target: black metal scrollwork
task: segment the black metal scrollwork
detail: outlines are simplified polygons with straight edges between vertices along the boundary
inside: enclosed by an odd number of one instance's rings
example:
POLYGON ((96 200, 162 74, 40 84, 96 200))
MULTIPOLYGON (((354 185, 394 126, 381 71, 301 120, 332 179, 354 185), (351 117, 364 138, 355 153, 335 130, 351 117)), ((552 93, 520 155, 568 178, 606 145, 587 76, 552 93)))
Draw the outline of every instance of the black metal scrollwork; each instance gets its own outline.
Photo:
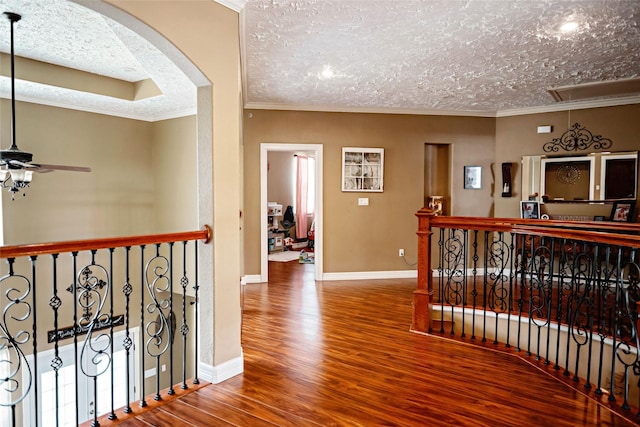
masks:
POLYGON ((446 275, 446 282, 444 288, 443 298, 445 303, 455 306, 464 302, 464 282, 466 275, 466 268, 464 262, 466 235, 466 230, 458 230, 450 229, 448 238, 444 242, 444 264, 443 268, 446 275))
POLYGON ((150 314, 156 314, 156 317, 145 325, 146 334, 148 338, 146 342, 146 350, 149 355, 153 357, 158 357, 166 352, 171 342, 171 329, 168 321, 170 306, 170 301, 167 294, 170 292, 171 281, 168 274, 169 270, 169 262, 167 258, 157 253, 147 264, 145 268, 145 282, 148 293, 152 300, 146 306, 146 312, 150 314))
POLYGON ((108 313, 102 313, 110 288, 109 274, 103 266, 96 264, 91 264, 82 268, 78 274, 76 287, 77 297, 77 302, 83 313, 77 326, 78 330, 86 330, 87 334, 83 342, 80 359, 82 372, 88 377, 95 378, 107 371, 111 363, 111 356, 110 351, 112 344, 110 335, 106 333, 95 334, 101 327, 110 323, 111 319, 108 313))
POLYGON ((3 294, 5 300, 0 327, 0 372, 4 372, 0 380, 0 390, 2 390, 0 401, 0 406, 11 407, 22 401, 30 392, 34 378, 22 347, 27 345, 32 337, 31 333, 24 329, 14 327, 20 324, 15 322, 28 322, 32 317, 33 308, 27 300, 32 292, 31 282, 24 276, 13 273, 12 260, 10 260, 10 273, 0 279, 0 289, 6 288, 3 294))
POLYGON ((544 144, 542 149, 546 152, 558 152, 560 148, 561 148, 567 151, 574 151, 592 149, 597 150, 604 149, 608 149, 613 145, 611 140, 600 135, 593 135, 590 131, 576 123, 562 134, 561 138, 555 138, 551 141, 544 144))

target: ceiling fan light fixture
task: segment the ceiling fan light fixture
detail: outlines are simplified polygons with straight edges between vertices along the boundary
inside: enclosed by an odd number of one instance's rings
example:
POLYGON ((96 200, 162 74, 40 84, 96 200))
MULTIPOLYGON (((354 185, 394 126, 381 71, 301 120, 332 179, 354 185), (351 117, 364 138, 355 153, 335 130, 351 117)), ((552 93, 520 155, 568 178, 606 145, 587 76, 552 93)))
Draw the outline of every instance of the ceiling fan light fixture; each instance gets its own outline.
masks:
POLYGON ((32 180, 33 176, 33 172, 29 170, 23 169, 12 169, 8 172, 10 172, 11 178, 14 183, 18 183, 21 185, 27 186, 32 180))
MULTIPOLYGON (((12 196, 13 201, 15 198, 15 194, 27 188, 32 181, 33 175, 33 171, 25 169, 0 169, 0 188, 7 188, 12 196)), ((27 196, 26 195, 23 191, 23 196, 27 196)))
POLYGON ((31 163, 33 157, 31 153, 20 150, 17 145, 16 140, 15 74, 14 31, 14 25, 21 20, 21 15, 11 12, 4 12, 3 15, 6 16, 10 23, 10 48, 11 56, 10 71, 11 91, 11 146, 5 150, 0 150, 0 188, 7 188, 12 195, 12 201, 15 197, 15 194, 28 187, 32 180, 34 171, 43 173, 55 170, 60 170, 90 172, 91 168, 56 165, 45 165, 46 169, 42 167, 43 165, 31 163))

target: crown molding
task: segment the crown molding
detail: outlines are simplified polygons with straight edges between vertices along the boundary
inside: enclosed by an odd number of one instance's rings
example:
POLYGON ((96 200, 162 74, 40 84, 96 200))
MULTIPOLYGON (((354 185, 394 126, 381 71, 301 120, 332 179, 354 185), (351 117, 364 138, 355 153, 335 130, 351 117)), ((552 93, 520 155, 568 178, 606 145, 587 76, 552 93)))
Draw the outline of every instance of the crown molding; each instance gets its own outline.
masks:
POLYGON ((640 104, 640 95, 634 96, 582 101, 563 102, 551 105, 496 111, 441 110, 390 108, 370 108, 309 105, 293 105, 277 103, 249 102, 245 103, 244 109, 267 110, 298 111, 343 113, 401 114, 414 115, 456 116, 471 117, 490 117, 494 118, 555 112, 626 105, 640 104))
POLYGON ((470 111, 415 109, 389 108, 375 108, 330 106, 314 105, 292 105, 276 103, 246 102, 244 109, 268 110, 305 111, 319 112, 340 113, 359 113, 382 114, 419 115, 459 116, 480 117, 496 117, 496 111, 470 111))
POLYGON ((239 12, 243 10, 246 5, 247 1, 248 0, 216 0, 214 1, 237 12, 239 12))
POLYGON ((636 104, 640 103, 640 95, 635 96, 619 97, 614 98, 583 101, 561 102, 553 105, 507 110, 498 111, 495 117, 503 117, 554 112, 595 108, 617 106, 636 104))

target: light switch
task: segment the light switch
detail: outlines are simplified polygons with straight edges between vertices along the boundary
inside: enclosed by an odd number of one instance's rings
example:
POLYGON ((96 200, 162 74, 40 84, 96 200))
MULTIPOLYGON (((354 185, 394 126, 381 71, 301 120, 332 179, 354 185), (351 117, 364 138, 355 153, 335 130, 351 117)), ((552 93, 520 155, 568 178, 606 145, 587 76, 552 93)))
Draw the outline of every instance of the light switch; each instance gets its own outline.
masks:
POLYGON ((358 205, 361 206, 368 206, 369 204, 369 199, 367 198, 359 198, 358 201, 358 205))

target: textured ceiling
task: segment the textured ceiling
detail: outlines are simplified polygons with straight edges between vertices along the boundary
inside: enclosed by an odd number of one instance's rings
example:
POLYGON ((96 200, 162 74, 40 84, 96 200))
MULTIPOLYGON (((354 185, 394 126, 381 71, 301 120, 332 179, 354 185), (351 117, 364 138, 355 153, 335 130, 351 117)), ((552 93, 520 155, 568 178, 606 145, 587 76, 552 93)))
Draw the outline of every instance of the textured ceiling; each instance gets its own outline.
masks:
MULTIPOLYGON (((131 82, 152 79, 162 92, 161 96, 135 101, 130 101, 20 80, 16 80, 16 99, 146 120, 154 120, 196 113, 196 89, 193 83, 164 55, 144 39, 118 23, 76 3, 64 0, 0 0, 0 12, 9 11, 21 14, 23 18, 14 26, 14 47, 16 55, 70 68, 81 70, 131 82)), ((5 16, 0 16, 0 51, 8 53, 10 49, 9 35, 10 25, 5 16)), ((9 98, 9 79, 3 76, 0 80, 0 95, 9 98)))
POLYGON ((547 90, 551 87, 573 85, 597 81, 640 77, 640 1, 478 0, 249 0, 245 8, 242 33, 244 77, 247 106, 259 108, 301 108, 335 110, 443 112, 497 113, 516 110, 558 106, 547 90), (575 20, 579 25, 574 32, 563 33, 560 28, 567 19, 575 20), (325 68, 334 72, 329 79, 323 75, 325 68))
MULTIPOLYGON (((245 105, 251 108, 308 109, 312 110, 406 112, 430 114, 501 115, 581 107, 586 101, 557 103, 546 90, 553 87, 640 77, 640 1, 481 0, 246 0, 216 0, 241 12, 242 65, 245 105), (559 28, 569 18, 579 23, 575 32, 563 33, 559 28)), ((0 12, 11 11, 24 15, 14 30, 16 55, 129 81, 153 79, 163 95, 131 101, 26 81, 17 81, 17 99, 147 120, 157 120, 196 112, 196 88, 174 63, 144 39, 114 21, 76 3, 99 4, 96 0, 0 0, 0 12)), ((9 23, 4 17, 0 18, 0 51, 9 52, 9 23)), ((9 97, 8 78, 0 76, 0 96, 9 97)), ((639 94, 606 102, 619 103, 640 102, 639 94)))

